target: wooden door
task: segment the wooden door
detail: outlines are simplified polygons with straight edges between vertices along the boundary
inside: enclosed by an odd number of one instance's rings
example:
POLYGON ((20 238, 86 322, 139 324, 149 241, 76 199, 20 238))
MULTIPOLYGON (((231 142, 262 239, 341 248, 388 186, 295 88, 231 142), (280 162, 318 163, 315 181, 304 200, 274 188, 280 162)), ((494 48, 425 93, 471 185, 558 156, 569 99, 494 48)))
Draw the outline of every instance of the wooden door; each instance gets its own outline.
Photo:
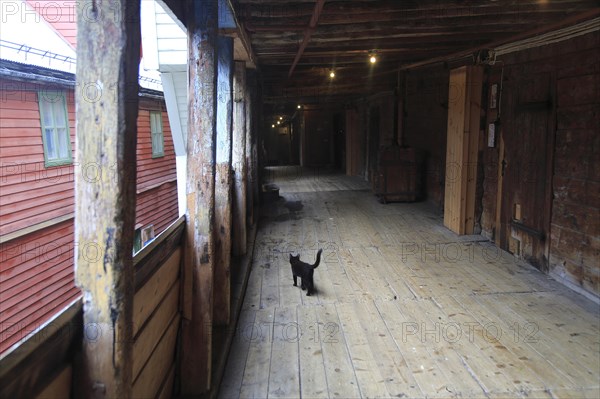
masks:
POLYGON ((502 179, 500 214, 500 246, 544 271, 548 267, 547 256, 551 208, 551 170, 553 138, 553 103, 551 85, 552 80, 549 73, 542 73, 509 82, 505 92, 507 99, 503 106, 507 112, 502 119, 502 137, 504 145, 503 158, 500 164, 502 179))
POLYGON ((455 69, 450 72, 446 157, 446 164, 444 202, 444 225, 459 235, 473 234, 474 230, 476 189, 480 118, 483 69, 479 66, 470 66, 455 69))
POLYGON ((305 146, 304 150, 306 166, 323 166, 332 164, 332 151, 333 119, 330 111, 314 110, 304 111, 305 119, 305 146))
POLYGON ((380 111, 379 107, 372 107, 369 109, 369 113, 368 148, 368 160, 369 180, 371 180, 375 171, 376 172, 379 152, 380 118, 380 111))

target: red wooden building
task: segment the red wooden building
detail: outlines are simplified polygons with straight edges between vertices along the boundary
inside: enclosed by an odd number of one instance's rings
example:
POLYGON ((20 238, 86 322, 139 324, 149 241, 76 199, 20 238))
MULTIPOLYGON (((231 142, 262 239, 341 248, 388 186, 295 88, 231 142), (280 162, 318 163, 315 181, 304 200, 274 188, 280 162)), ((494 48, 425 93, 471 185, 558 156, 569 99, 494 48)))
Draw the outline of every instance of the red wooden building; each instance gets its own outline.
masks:
MULTIPOLYGON (((88 90, 90 101, 103 101, 98 91, 92 91, 89 85, 77 86, 73 73, 2 59, 0 65, 0 353, 19 341, 81 295, 74 283, 74 251, 84 251, 92 257, 98 248, 87 246, 80 248, 74 238, 75 169, 82 168, 90 181, 113 177, 117 170, 103 170, 96 164, 81 164, 75 150, 75 115, 74 96, 76 90, 88 90)), ((145 241, 161 232, 178 217, 177 184, 174 148, 162 91, 140 88, 139 97, 137 153, 137 172, 136 237, 140 246, 144 229, 145 241)), ((53 18, 49 11, 60 11, 41 2, 31 2, 39 14, 69 46, 74 46, 76 21, 66 8, 61 18, 53 18)), ((29 45, 19 51, 30 53, 31 59, 35 59, 36 49, 29 45)), ((19 43, 2 42, 6 54, 19 43)), ((55 54, 49 53, 39 58, 59 57, 55 54)))

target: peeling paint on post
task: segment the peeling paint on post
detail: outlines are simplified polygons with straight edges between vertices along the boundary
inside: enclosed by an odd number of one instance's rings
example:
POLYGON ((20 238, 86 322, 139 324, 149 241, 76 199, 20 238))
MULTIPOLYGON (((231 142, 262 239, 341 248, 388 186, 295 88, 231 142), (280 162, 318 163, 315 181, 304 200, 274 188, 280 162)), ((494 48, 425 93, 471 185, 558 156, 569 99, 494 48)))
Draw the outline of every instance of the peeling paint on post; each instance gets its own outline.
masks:
POLYGON ((182 394, 188 396, 199 395, 210 390, 212 347, 213 289, 215 257, 215 161, 216 153, 217 63, 216 52, 218 13, 216 1, 193 1, 187 2, 189 57, 189 90, 187 178, 186 187, 187 203, 186 220, 187 224, 186 241, 185 269, 189 274, 183 275, 184 279, 192 279, 191 291, 184 294, 189 296, 192 318, 183 320, 181 383, 182 394))
POLYGON ((246 131, 247 127, 246 120, 246 73, 245 62, 237 61, 235 63, 234 85, 233 89, 234 97, 233 130, 233 150, 232 159, 234 174, 233 231, 233 254, 237 256, 245 254, 246 250, 246 188, 247 176, 246 153, 246 131))
POLYGON ((88 251, 75 251, 76 282, 83 292, 84 324, 81 365, 75 368, 75 396, 95 398, 131 397, 132 383, 132 323, 134 279, 132 256, 135 208, 137 114, 138 110, 138 73, 140 52, 140 1, 114 0, 109 2, 95 2, 92 11, 85 2, 78 3, 77 12, 77 81, 78 87, 95 86, 100 95, 92 101, 82 91, 76 91, 76 106, 77 156, 80 167, 76 168, 75 239, 80 248, 96 248, 93 254, 88 251), (93 181, 85 178, 85 168, 92 164, 101 172, 93 181), (98 18, 91 20, 88 15, 91 10, 98 18))
POLYGON ((219 37, 218 44, 218 79, 217 86, 219 94, 217 108, 217 144, 215 190, 216 248, 214 295, 214 325, 228 325, 230 320, 230 295, 231 286, 230 263, 231 259, 232 187, 232 171, 231 167, 232 153, 232 123, 233 101, 232 96, 233 74, 233 38, 225 37, 219 37))

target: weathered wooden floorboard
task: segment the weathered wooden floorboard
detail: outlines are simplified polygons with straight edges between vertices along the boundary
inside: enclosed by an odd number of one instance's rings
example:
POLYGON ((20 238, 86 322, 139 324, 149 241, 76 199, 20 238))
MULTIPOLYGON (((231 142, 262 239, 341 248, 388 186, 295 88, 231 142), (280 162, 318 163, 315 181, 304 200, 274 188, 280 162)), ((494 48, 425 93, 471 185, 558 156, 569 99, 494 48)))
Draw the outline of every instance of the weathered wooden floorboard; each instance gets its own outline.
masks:
POLYGON ((227 371, 221 383, 218 398, 227 399, 239 397, 243 378, 248 356, 250 344, 256 337, 255 320, 256 310, 253 309, 242 312, 238 321, 235 334, 229 354, 226 367, 227 371))
POLYGON ((318 330, 316 328, 317 339, 321 340, 328 392, 330 397, 349 398, 361 397, 357 379, 348 349, 348 344, 344 336, 341 331, 341 323, 334 304, 326 304, 326 305, 314 307, 316 313, 318 330))
POLYGON ((301 332, 298 325, 296 311, 296 306, 288 306, 286 307, 280 307, 275 309, 271 354, 271 364, 275 365, 279 365, 288 363, 288 367, 271 367, 269 375, 269 387, 268 398, 296 398, 300 397, 300 384, 299 353, 298 344, 301 332))
MULTIPOLYGON (((440 215, 425 204, 381 204, 350 177, 303 175, 279 167, 273 175, 283 198, 268 206, 258 236, 262 247, 277 248, 274 257, 267 249, 255 259, 247 293, 245 313, 258 310, 263 323, 296 318, 301 335, 297 351, 275 347, 276 340, 251 341, 240 388, 243 397, 274 395, 319 398, 350 397, 403 397, 576 398, 594 397, 598 394, 597 374, 600 351, 597 306, 573 294, 537 271, 474 236, 460 237, 443 227, 440 215), (316 296, 307 298, 298 287, 293 287, 288 252, 299 251, 303 260, 312 264, 317 248, 324 248, 320 267, 315 272, 316 296), (294 388, 270 386, 269 377, 279 385, 286 375, 294 388), (531 342, 532 322, 539 328, 531 342), (295 315, 288 314, 290 308, 296 309, 295 315), (274 292, 278 298, 266 299, 274 292), (494 337, 499 328, 503 335, 494 337)), ((276 329, 262 331, 276 334, 276 329)))
POLYGON ((297 323, 300 334, 298 346, 301 389, 301 396, 309 398, 329 398, 322 345, 323 343, 319 333, 320 327, 317 320, 315 309, 313 306, 299 306, 297 309, 297 323))
MULTIPOLYGON (((269 390, 269 378, 271 362, 271 354, 273 333, 274 313, 275 309, 274 307, 257 311, 253 326, 254 327, 253 338, 250 343, 246 365, 240 390, 240 398, 267 398, 269 390)), ((295 368, 298 362, 294 362, 295 368)), ((283 365, 277 365, 277 367, 283 367, 283 365)))

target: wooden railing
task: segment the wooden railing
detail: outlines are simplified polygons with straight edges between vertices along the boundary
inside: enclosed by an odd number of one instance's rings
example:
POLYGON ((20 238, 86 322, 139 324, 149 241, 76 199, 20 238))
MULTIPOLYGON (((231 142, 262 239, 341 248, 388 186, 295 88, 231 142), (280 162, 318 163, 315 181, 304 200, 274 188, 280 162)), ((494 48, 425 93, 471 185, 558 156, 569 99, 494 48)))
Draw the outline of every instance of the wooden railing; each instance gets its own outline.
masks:
MULTIPOLYGON (((185 228, 185 218, 181 217, 134 257, 135 277, 135 286, 133 322, 134 339, 133 348, 133 377, 132 396, 142 398, 148 397, 157 398, 171 397, 176 365, 176 346, 180 329, 181 309, 181 269, 183 250, 182 239, 185 228)), ((76 397, 79 376, 78 357, 83 339, 93 339, 93 328, 84 328, 82 302, 80 298, 30 335, 22 343, 0 357, 0 398, 61 398, 76 397)))
POLYGON ((185 218, 181 217, 151 243, 137 254, 134 259, 135 275, 135 287, 133 321, 134 342, 133 347, 133 397, 168 397, 172 394, 176 360, 176 344, 180 325, 181 311, 180 301, 181 295, 181 267, 183 255, 182 238, 185 227, 185 218))

